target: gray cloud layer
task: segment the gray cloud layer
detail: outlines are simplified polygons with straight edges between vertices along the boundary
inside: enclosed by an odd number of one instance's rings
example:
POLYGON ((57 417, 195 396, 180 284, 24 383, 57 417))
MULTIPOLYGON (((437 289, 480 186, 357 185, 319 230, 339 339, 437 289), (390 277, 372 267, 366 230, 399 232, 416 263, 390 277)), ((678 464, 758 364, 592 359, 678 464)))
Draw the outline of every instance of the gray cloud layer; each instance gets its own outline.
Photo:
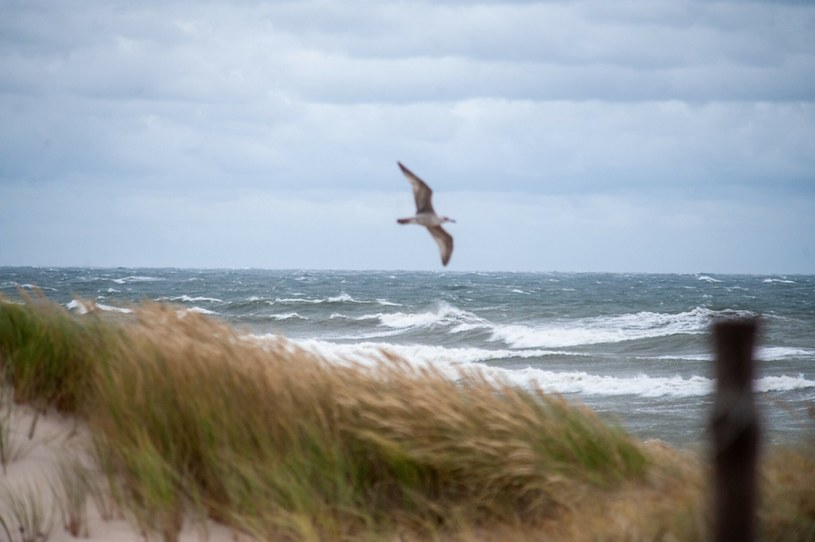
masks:
MULTIPOLYGON (((751 208, 762 201, 791 228, 808 226, 807 217, 789 223, 790 201, 813 202, 815 186, 815 7, 805 2, 694 1, 456 2, 307 1, 301 2, 0 2, 0 198, 0 210, 71 191, 100 204, 148 198, 158 207, 169 201, 192 201, 238 218, 243 212, 222 202, 264 200, 273 205, 283 193, 331 214, 316 195, 327 190, 358 194, 404 193, 392 161, 401 158, 434 183, 438 192, 514 193, 512 210, 529 198, 591 198, 624 207, 636 201, 638 211, 671 203, 693 210, 682 224, 710 223, 708 201, 730 201, 717 209, 751 208)), ((0 251, 0 264, 29 261, 10 239, 0 251)), ((809 247, 786 264, 788 268, 815 270, 809 247)), ((56 229, 77 217, 63 211, 43 216, 56 229)), ((5 218, 3 238, 40 210, 33 209, 16 221, 5 218)), ((405 262, 361 260, 360 266, 405 266, 405 262)), ((86 218, 82 231, 89 237, 98 225, 86 218)), ((340 214, 351 204, 338 197, 333 204, 340 214)), ((696 266, 712 260, 700 248, 696 266)), ((571 269, 593 267, 579 258, 571 269)), ((469 265, 485 268, 488 256, 469 265)), ((646 213, 633 212, 647 228, 646 213)), ((190 254, 188 261, 214 266, 190 254)), ((536 265, 550 270, 551 259, 536 265)), ((294 254, 286 265, 299 266, 294 254)), ((173 265, 169 255, 157 262, 173 265)))

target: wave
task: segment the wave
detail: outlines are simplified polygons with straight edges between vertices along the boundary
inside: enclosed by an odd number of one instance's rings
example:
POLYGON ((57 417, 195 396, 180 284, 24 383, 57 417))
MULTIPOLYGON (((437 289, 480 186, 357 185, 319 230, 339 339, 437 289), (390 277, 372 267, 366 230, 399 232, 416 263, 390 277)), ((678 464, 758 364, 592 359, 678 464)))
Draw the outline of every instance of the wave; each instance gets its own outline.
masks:
MULTIPOLYGON (((576 353, 542 349, 518 351, 506 349, 452 348, 424 345, 402 345, 373 342, 364 342, 352 344, 339 344, 317 339, 282 339, 277 335, 253 335, 253 339, 260 341, 285 341, 334 363, 351 363, 374 367, 381 363, 388 363, 394 356, 403 359, 416 368, 433 367, 449 378, 456 379, 469 369, 474 369, 493 381, 523 387, 540 389, 547 393, 578 394, 593 396, 685 397, 707 396, 713 392, 713 380, 704 376, 651 376, 644 374, 629 376, 616 376, 591 374, 584 371, 553 371, 530 367, 522 369, 509 369, 487 365, 483 362, 514 358, 528 358, 559 355, 584 356, 576 353)), ((756 392, 779 392, 815 388, 815 381, 806 379, 803 375, 793 376, 765 376, 754 381, 756 392)))
POLYGON ((193 306, 185 310, 187 311, 206 315, 217 315, 220 313, 208 309, 196 306, 193 306))
POLYGON ((697 275, 697 280, 710 283, 721 283, 724 281, 705 275, 699 275, 698 277, 697 275))
MULTIPOLYGON (((344 359, 363 363, 383 360, 383 354, 395 355, 417 365, 465 365, 481 362, 516 358, 525 359, 549 356, 583 356, 583 354, 541 349, 520 351, 505 349, 495 350, 471 347, 448 347, 414 344, 409 345, 375 342, 360 342, 352 344, 340 344, 318 339, 291 339, 292 342, 305 349, 329 359, 344 359)), ((254 336, 262 339, 264 337, 276 339, 278 336, 254 336)))
POLYGON ((471 312, 465 311, 444 302, 440 302, 435 310, 421 313, 406 313, 402 312, 388 313, 380 313, 361 316, 355 319, 359 321, 375 319, 379 321, 380 325, 391 328, 403 329, 410 328, 421 328, 445 326, 451 327, 450 332, 455 333, 479 327, 488 327, 492 325, 488 320, 481 318, 471 312))
POLYGON ((615 343, 684 334, 701 334, 706 333, 713 318, 724 316, 745 316, 753 314, 747 311, 714 311, 700 306, 692 310, 675 314, 667 313, 642 312, 603 317, 594 317, 569 321, 560 321, 532 326, 524 324, 498 325, 494 327, 491 340, 503 342, 513 348, 558 348, 597 344, 615 343))
POLYGON ((143 282, 161 281, 166 279, 150 276, 135 275, 119 278, 111 279, 114 283, 119 284, 123 284, 143 282))
POLYGON ((163 297, 157 298, 157 301, 179 301, 187 303, 204 302, 222 303, 225 302, 221 299, 210 297, 198 296, 192 297, 185 294, 185 295, 170 297, 163 297))
MULTIPOLYGON (((808 359, 815 359, 815 349, 778 346, 759 346, 756 351, 755 358, 764 362, 803 358, 808 359)), ((642 359, 650 359, 674 361, 695 361, 712 362, 715 356, 711 353, 701 353, 697 354, 669 354, 651 357, 647 356, 640 357, 642 359)))
MULTIPOLYGON (((299 297, 285 298, 276 298, 272 301, 265 301, 270 304, 282 304, 286 305, 295 304, 333 304, 342 303, 365 304, 376 304, 390 306, 400 306, 399 304, 393 303, 383 299, 378 299, 375 301, 358 300, 342 291, 339 295, 320 298, 303 298, 299 297)), ((263 301, 255 296, 254 296, 247 301, 263 301)))
POLYGON ((786 279, 770 278, 766 278, 761 282, 771 284, 769 283, 791 284, 796 284, 796 282, 791 280, 786 279))
POLYGON ((3 284, 0 288, 5 289, 24 289, 29 290, 52 291, 58 291, 56 288, 39 286, 34 284, 27 283, 23 284, 11 281, 3 284))
MULTIPOLYGON (((91 301, 84 301, 75 299, 66 304, 66 308, 75 312, 80 315, 83 315, 96 310, 126 314, 130 314, 134 311, 128 308, 117 307, 91 301)), ((207 315, 217 315, 218 312, 195 306, 194 306, 186 309, 179 310, 178 314, 182 315, 188 312, 197 313, 207 315)))
MULTIPOLYGON (((441 301, 433 311, 411 313, 405 312, 377 313, 355 317, 357 321, 376 320, 380 326, 393 330, 430 329, 447 328, 448 333, 453 334, 476 330, 481 330, 489 334, 488 341, 505 343, 508 347, 517 349, 540 348, 562 348, 586 345, 603 344, 687 334, 697 335, 707 333, 714 317, 753 316, 752 312, 730 310, 716 311, 702 307, 679 313, 666 313, 644 312, 569 320, 560 319, 531 324, 496 324, 471 312, 463 310, 441 301)), ((367 337, 385 335, 374 334, 367 337)))
MULTIPOLYGON (((649 398, 662 397, 694 397, 710 395, 713 391, 714 383, 712 379, 702 376, 683 377, 679 375, 668 377, 657 377, 640 374, 628 377, 589 374, 584 372, 554 372, 530 368, 510 376, 510 380, 520 385, 532 384, 545 391, 564 394, 571 393, 599 396, 611 396, 630 395, 649 398)), ((815 381, 806 379, 802 374, 796 377, 783 375, 758 378, 754 383, 756 392, 779 392, 815 388, 815 381)))
POLYGON ((279 321, 292 320, 309 320, 309 318, 303 316, 295 312, 290 313, 274 314, 268 315, 268 318, 279 321))
POLYGON ((767 361, 778 361, 788 359, 804 358, 815 359, 815 349, 777 346, 771 346, 769 347, 759 347, 756 357, 760 360, 767 361))
POLYGON ((75 299, 66 304, 66 308, 75 312, 80 315, 83 315, 95 310, 99 310, 109 312, 124 313, 128 314, 133 312, 131 309, 111 306, 109 305, 93 302, 83 301, 75 299))

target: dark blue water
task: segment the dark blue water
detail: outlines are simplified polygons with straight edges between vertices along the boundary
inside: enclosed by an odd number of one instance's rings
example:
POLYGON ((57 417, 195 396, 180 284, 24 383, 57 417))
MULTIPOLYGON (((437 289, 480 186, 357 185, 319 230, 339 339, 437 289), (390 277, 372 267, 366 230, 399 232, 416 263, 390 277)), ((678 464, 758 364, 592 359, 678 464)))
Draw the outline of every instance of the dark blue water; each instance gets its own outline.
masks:
POLYGON ((490 375, 523 386, 535 386, 573 398, 614 419, 639 436, 659 438, 684 445, 701 442, 712 399, 710 325, 715 318, 733 316, 761 316, 762 333, 757 354, 760 369, 755 384, 769 439, 790 442, 815 432, 815 423, 806 412, 815 402, 815 276, 682 275, 523 273, 446 273, 241 270, 0 268, 0 294, 10 298, 19 297, 18 291, 40 287, 48 297, 75 311, 83 310, 77 299, 94 301, 101 310, 117 310, 145 300, 159 300, 211 315, 260 338, 280 334, 330 358, 363 360, 376 358, 384 347, 418 365, 433 364, 452 376, 458 367, 479 367, 490 375))

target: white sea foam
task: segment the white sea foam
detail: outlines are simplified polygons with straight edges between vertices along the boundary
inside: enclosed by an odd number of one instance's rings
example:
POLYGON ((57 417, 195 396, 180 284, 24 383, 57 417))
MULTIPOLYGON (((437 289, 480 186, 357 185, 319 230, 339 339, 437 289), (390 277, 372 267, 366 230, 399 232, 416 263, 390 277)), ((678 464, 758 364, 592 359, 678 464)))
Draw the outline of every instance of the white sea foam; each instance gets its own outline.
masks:
POLYGON ((19 288, 30 290, 53 291, 57 291, 57 289, 50 287, 44 287, 35 285, 30 283, 22 284, 14 283, 15 286, 19 288))
POLYGON ((274 303, 277 304, 314 304, 337 303, 345 302, 348 303, 366 303, 363 301, 358 301, 348 294, 342 291, 339 295, 322 298, 311 299, 298 297, 288 298, 275 298, 274 303))
POLYGON ((629 377, 620 377, 590 374, 585 372, 554 372, 530 368, 509 376, 510 380, 519 385, 534 385, 545 391, 555 393, 573 393, 606 396, 631 395, 645 397, 659 397, 666 396, 683 397, 708 395, 712 390, 712 381, 706 377, 696 376, 685 378, 678 375, 670 377, 653 377, 642 374, 629 377))
POLYGON ((778 361, 793 358, 802 358, 815 359, 815 350, 811 349, 779 346, 772 346, 768 347, 759 347, 756 356, 757 358, 764 361, 778 361))
POLYGON ((131 309, 116 307, 104 304, 74 299, 70 302, 66 304, 66 308, 75 312, 80 315, 86 314, 95 310, 100 310, 109 312, 126 313, 132 313, 131 309))
MULTIPOLYGON (((432 345, 412 344, 408 345, 376 342, 358 342, 351 344, 343 344, 317 339, 290 339, 294 344, 331 360, 346 360, 362 363, 380 362, 384 353, 392 354, 404 359, 417 366, 433 365, 438 367, 459 366, 488 361, 503 360, 512 358, 525 359, 559 355, 574 356, 584 355, 561 351, 537 349, 533 350, 485 349, 471 347, 465 348, 445 347, 432 345)), ((279 340, 277 335, 255 337, 261 339, 268 338, 279 340)))
POLYGON ((189 313, 193 313, 205 315, 218 315, 218 312, 195 306, 187 308, 181 309, 176 311, 176 314, 181 318, 185 318, 189 313))
POLYGON ((161 301, 181 301, 186 303, 203 302, 218 302, 222 303, 223 300, 216 298, 200 296, 191 297, 191 296, 185 294, 185 295, 170 297, 161 297, 156 300, 161 301))
POLYGON ((96 306, 101 310, 111 312, 124 313, 128 314, 133 312, 131 309, 111 306, 97 303, 96 306))
POLYGON ((582 345, 611 343, 684 334, 701 334, 707 331, 712 318, 723 313, 700 307, 690 311, 674 314, 665 313, 643 312, 604 317, 595 317, 568 321, 564 320, 534 325, 519 324, 507 325, 495 325, 492 334, 492 341, 501 341, 514 348, 558 348, 582 345))
POLYGON ((791 280, 785 279, 771 278, 767 278, 762 281, 764 283, 770 283, 791 284, 796 284, 796 282, 791 280))
POLYGON ((131 276, 113 279, 112 280, 114 283, 121 284, 157 281, 165 280, 157 277, 147 276, 143 276, 137 275, 135 276, 131 276))
MULTIPOLYGON (((523 369, 510 369, 485 365, 485 362, 513 358, 528 358, 558 355, 577 355, 572 353, 545 349, 519 351, 505 349, 493 350, 474 348, 450 348, 427 345, 403 345, 372 342, 363 342, 351 344, 339 344, 317 339, 304 339, 290 342, 331 362, 343 364, 350 363, 374 366, 388 361, 388 355, 394 355, 417 367, 432 366, 448 377, 454 379, 459 377, 462 370, 475 369, 490 379, 522 387, 539 388, 549 393, 578 394, 594 396, 685 397, 705 396, 713 392, 713 380, 704 376, 651 376, 644 374, 617 376, 592 374, 584 371, 554 371, 530 367, 523 369)), ((755 383, 756 392, 773 392, 815 388, 815 381, 806 379, 803 375, 793 376, 782 375, 759 378, 755 383)), ((259 341, 270 340, 279 341, 280 337, 275 335, 253 336, 259 341)))
POLYGON ((801 389, 815 388, 815 381, 806 379, 802 374, 795 377, 784 375, 779 376, 769 376, 757 379, 755 382, 755 390, 758 392, 766 392, 789 391, 801 389))
POLYGON ((721 283, 722 281, 706 275, 699 275, 698 277, 697 275, 697 280, 710 283, 721 283))
POLYGON ((281 321, 288 320, 308 320, 308 318, 301 315, 295 312, 290 313, 286 313, 268 315, 270 319, 281 321))
POLYGON ((412 313, 400 312, 368 314, 354 318, 358 321, 377 320, 381 326, 393 329, 448 328, 447 332, 452 334, 481 329, 491 334, 490 341, 504 343, 512 348, 560 348, 596 344, 613 343, 683 334, 699 334, 706 333, 713 318, 719 316, 748 316, 753 314, 747 311, 715 311, 701 307, 677 314, 646 312, 568 320, 554 320, 531 324, 496 324, 475 314, 442 302, 432 311, 412 313))
POLYGON ((434 311, 415 313, 396 312, 392 313, 380 313, 358 317, 358 320, 378 319, 382 326, 401 329, 410 328, 424 328, 434 326, 451 326, 450 332, 455 333, 472 329, 478 327, 491 327, 490 322, 470 312, 462 310, 449 304, 441 302, 434 311))
MULTIPOLYGON (((815 349, 811 349, 779 346, 761 346, 756 351, 755 358, 761 361, 768 362, 802 358, 815 360, 815 349)), ((646 356, 647 359, 668 360, 705 361, 712 362, 715 356, 711 353, 703 353, 701 354, 669 354, 657 356, 650 358, 646 356)))
POLYGON ((652 357, 645 356, 639 359, 650 359, 674 361, 713 361, 713 357, 712 354, 669 354, 667 355, 663 355, 652 357))
POLYGON ((344 292, 341 292, 340 295, 327 298, 327 302, 334 303, 339 302, 343 302, 358 303, 358 301, 348 294, 344 292))
POLYGON ((84 302, 75 299, 66 304, 66 309, 74 311, 78 314, 82 315, 87 313, 91 311, 93 307, 93 304, 84 302))

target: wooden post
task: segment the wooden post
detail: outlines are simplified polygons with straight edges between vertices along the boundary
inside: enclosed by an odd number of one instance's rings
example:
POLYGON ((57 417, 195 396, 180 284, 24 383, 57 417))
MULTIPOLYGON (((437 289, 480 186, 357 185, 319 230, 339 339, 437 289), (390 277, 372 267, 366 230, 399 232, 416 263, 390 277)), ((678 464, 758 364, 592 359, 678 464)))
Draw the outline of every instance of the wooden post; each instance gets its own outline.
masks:
POLYGON ((711 427, 713 443, 714 491, 713 539, 717 542, 733 541, 752 542, 756 537, 756 519, 757 474, 756 470, 760 436, 759 422, 753 395, 753 351, 758 325, 757 318, 718 321, 713 327, 715 354, 715 396, 711 427))

